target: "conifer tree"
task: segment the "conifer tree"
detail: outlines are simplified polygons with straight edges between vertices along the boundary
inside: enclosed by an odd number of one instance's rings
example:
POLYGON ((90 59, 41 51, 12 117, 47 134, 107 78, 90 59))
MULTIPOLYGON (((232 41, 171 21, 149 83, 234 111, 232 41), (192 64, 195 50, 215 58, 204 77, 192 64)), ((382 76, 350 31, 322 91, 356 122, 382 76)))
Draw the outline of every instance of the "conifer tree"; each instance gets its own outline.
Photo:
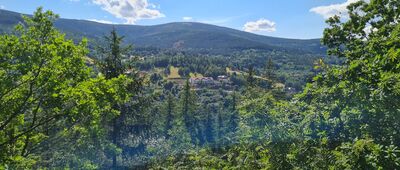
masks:
MULTIPOLYGON (((106 79, 111 79, 116 78, 128 71, 128 67, 123 62, 123 57, 133 48, 130 46, 125 46, 127 47, 122 46, 123 37, 119 36, 115 28, 113 28, 108 36, 104 36, 105 43, 104 46, 98 46, 97 51, 100 55, 100 60, 98 61, 98 65, 100 68, 101 72, 105 75, 106 79)), ((117 147, 121 146, 118 141, 118 136, 120 135, 122 118, 123 118, 125 113, 120 111, 124 110, 122 109, 123 105, 120 103, 114 103, 113 109, 118 110, 121 112, 119 116, 117 116, 112 120, 111 125, 112 130, 111 131, 111 139, 113 144, 117 147)), ((112 166, 115 170, 117 167, 117 154, 116 152, 112 154, 112 166)))
POLYGON ((218 112, 215 106, 211 106, 211 107, 207 109, 206 117, 204 123, 205 124, 204 131, 205 140, 206 140, 208 144, 213 144, 215 141, 215 123, 213 114, 218 112))
POLYGON ((191 137, 192 143, 195 144, 204 143, 201 141, 204 141, 202 137, 203 137, 201 128, 199 126, 201 122, 199 118, 201 116, 195 113, 199 113, 199 111, 196 111, 197 105, 195 97, 196 97, 194 93, 191 90, 191 86, 188 78, 188 80, 185 83, 181 96, 182 108, 182 114, 186 129, 187 129, 191 137))
POLYGON ((268 89, 273 88, 273 84, 276 83, 276 78, 274 64, 271 58, 269 58, 265 66, 265 75, 267 79, 268 85, 268 89))
POLYGON ((235 134, 237 132, 239 125, 239 114, 237 110, 237 95, 235 91, 232 95, 231 110, 230 109, 231 113, 230 120, 230 125, 229 130, 230 128, 231 133, 235 134))
POLYGON ((255 87, 257 85, 256 82, 255 74, 256 74, 253 66, 250 66, 248 70, 247 81, 247 86, 250 87, 255 87))
POLYGON ((169 132, 173 127, 173 120, 175 119, 174 112, 175 107, 174 98, 172 94, 170 93, 168 93, 167 97, 166 114, 165 130, 165 135, 166 139, 169 139, 171 137, 169 133, 169 132))
POLYGON ((274 71, 275 71, 274 64, 271 58, 268 58, 268 60, 265 66, 265 74, 266 78, 271 79, 269 80, 273 80, 275 78, 274 71))

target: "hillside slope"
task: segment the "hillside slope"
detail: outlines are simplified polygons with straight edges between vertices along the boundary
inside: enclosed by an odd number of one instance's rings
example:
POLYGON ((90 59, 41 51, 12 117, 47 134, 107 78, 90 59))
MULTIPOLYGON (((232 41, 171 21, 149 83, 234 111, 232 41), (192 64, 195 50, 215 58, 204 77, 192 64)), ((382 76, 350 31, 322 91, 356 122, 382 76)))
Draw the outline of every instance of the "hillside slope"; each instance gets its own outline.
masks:
MULTIPOLYGON (((71 37, 80 38, 84 36, 90 39, 98 39, 115 27, 119 33, 125 37, 127 42, 135 44, 135 46, 140 47, 167 48, 192 49, 206 49, 210 50, 231 49, 252 49, 275 50, 281 50, 298 52, 322 54, 325 52, 325 48, 320 44, 320 39, 303 40, 279 38, 259 35, 224 27, 206 24, 189 22, 170 23, 166 24, 150 26, 126 25, 115 25, 103 24, 84 20, 64 19, 59 19, 55 22, 55 26, 71 37)), ((0 32, 10 32, 13 26, 23 21, 20 13, 13 12, 4 10, 0 10, 0 32)))

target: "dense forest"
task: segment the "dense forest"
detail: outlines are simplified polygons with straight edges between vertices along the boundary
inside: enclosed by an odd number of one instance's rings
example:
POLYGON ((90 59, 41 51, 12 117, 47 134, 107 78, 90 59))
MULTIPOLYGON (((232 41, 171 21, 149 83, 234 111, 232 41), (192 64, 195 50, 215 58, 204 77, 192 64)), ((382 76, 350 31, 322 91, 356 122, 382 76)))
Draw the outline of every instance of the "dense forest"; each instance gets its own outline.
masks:
POLYGON ((77 42, 53 26, 59 15, 38 8, 33 16, 24 16, 24 21, 17 25, 12 33, 0 34, 0 169, 400 169, 400 0, 370 0, 369 2, 359 1, 348 6, 349 18, 332 17, 328 19, 322 42, 327 48, 327 56, 315 54, 272 50, 248 49, 225 54, 212 54, 175 50, 136 50, 118 32, 118 28, 113 28, 100 40, 83 39, 77 42))

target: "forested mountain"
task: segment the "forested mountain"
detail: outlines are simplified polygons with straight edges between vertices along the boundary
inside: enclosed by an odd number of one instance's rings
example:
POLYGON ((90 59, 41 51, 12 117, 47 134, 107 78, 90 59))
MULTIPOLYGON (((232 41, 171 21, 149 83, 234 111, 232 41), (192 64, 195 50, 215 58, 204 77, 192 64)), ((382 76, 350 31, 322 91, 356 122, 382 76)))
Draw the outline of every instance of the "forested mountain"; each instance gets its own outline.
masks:
MULTIPOLYGON (((151 26, 125 25, 112 25, 83 20, 65 19, 58 19, 55 23, 56 27, 70 36, 79 40, 82 36, 92 39, 97 39, 103 37, 111 29, 115 27, 118 32, 125 37, 125 41, 139 47, 167 48, 180 49, 192 49, 197 50, 202 49, 206 49, 210 52, 215 51, 221 53, 225 53, 229 50, 257 49, 286 51, 298 53, 308 53, 325 54, 325 48, 320 44, 320 39, 302 40, 278 38, 258 35, 233 29, 206 24, 190 22, 171 23, 151 26)), ((4 10, 0 10, 0 32, 10 31, 14 25, 23 21, 20 13, 13 12, 4 10)))
MULTIPOLYGON (((138 54, 116 28, 111 27, 93 48, 89 48, 87 38, 77 36, 82 41, 74 41, 62 33, 57 15, 40 7, 31 17, 24 17, 24 25, 20 24, 12 30, 2 25, 5 32, 0 35, 0 169, 235 169, 271 169, 275 170, 322 169, 379 169, 400 169, 400 25, 400 2, 396 0, 372 0, 355 2, 347 6, 349 17, 345 19, 335 16, 328 19, 322 42, 328 47, 327 54, 339 60, 338 64, 326 62, 325 58, 312 61, 314 54, 290 54, 284 51, 269 51, 249 49, 224 55, 199 54, 165 50, 158 53, 145 56, 138 54), (297 77, 308 77, 305 82, 297 77)), ((2 23, 15 24, 20 16, 16 15, 0 18, 2 23)), ((96 25, 100 28, 108 25, 79 21, 96 25)))

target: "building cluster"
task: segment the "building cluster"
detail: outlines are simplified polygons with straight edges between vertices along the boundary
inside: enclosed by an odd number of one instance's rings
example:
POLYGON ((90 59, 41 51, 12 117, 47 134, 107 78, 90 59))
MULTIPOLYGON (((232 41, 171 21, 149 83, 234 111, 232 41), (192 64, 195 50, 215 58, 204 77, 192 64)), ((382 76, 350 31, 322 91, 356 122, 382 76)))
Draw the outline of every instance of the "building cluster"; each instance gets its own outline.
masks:
POLYGON ((229 84, 230 82, 229 77, 224 75, 220 75, 222 76, 217 76, 219 77, 215 80, 214 78, 210 77, 199 77, 191 78, 189 79, 189 83, 194 87, 200 88, 201 87, 219 87, 223 84, 229 84))

